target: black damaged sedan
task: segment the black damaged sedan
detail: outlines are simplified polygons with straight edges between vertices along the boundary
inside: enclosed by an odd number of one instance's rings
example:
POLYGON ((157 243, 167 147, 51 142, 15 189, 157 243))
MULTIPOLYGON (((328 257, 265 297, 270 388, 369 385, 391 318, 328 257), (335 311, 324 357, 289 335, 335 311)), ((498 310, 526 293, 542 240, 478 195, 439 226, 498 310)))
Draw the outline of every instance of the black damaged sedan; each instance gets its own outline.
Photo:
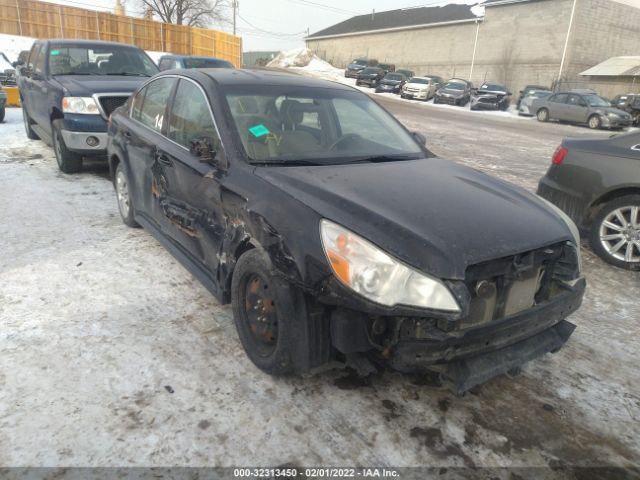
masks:
POLYGON ((471 169, 436 157, 424 147, 424 136, 410 132, 368 96, 348 86, 296 76, 255 70, 167 71, 146 82, 110 119, 108 152, 120 213, 127 226, 144 226, 222 302, 231 302, 240 340, 251 360, 261 369, 273 375, 314 371, 329 363, 353 366, 363 373, 379 366, 434 375, 457 393, 562 347, 576 327, 565 319, 580 306, 584 290, 577 229, 562 212, 532 194, 471 169))

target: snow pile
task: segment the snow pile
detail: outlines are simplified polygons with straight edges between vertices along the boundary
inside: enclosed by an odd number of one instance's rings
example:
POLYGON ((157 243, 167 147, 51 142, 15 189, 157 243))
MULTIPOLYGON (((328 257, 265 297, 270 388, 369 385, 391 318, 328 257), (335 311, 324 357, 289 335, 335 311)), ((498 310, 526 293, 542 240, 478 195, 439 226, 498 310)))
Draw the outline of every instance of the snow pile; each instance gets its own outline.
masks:
POLYGON ((318 58, 308 48, 303 47, 284 52, 280 52, 276 57, 267 64, 267 67, 278 68, 301 67, 307 67, 314 58, 318 58))
POLYGON ((11 63, 17 60, 20 52, 24 50, 30 50, 35 39, 31 37, 12 35, 4 34, 0 34, 0 52, 4 53, 11 63))

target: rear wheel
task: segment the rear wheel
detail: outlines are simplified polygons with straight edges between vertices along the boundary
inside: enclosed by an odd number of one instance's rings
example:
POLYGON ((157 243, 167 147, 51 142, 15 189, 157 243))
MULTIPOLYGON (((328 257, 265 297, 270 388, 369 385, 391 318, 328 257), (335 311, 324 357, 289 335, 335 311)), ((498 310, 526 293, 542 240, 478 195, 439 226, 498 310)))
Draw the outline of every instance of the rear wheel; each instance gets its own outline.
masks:
POLYGON ((618 267, 630 270, 640 270, 640 195, 629 195, 614 200, 605 205, 596 216, 592 225, 590 235, 590 241, 594 252, 607 262, 618 267))
POLYGON ((22 114, 23 112, 23 121, 27 137, 32 140, 38 140, 39 136, 35 133, 31 126, 33 123, 30 118, 27 111, 23 103, 22 114))
POLYGON ((249 358, 260 369, 272 375, 284 375, 308 370, 310 365, 311 352, 321 339, 318 331, 311 327, 312 323, 304 296, 301 291, 277 276, 266 253, 260 249, 252 249, 242 255, 237 262, 232 278, 231 295, 234 319, 240 340, 249 358))
POLYGON ((53 145, 56 158, 59 168, 62 172, 69 174, 79 172, 82 168, 82 156, 79 154, 71 151, 66 147, 62 133, 62 126, 60 120, 53 121, 52 129, 53 145))
POLYGON ((548 122, 549 118, 549 111, 545 108, 539 109, 536 115, 538 121, 541 122, 548 122))
POLYGON ((599 129, 601 126, 602 122, 600 116, 596 114, 597 115, 592 115, 588 120, 588 125, 590 129, 599 129))

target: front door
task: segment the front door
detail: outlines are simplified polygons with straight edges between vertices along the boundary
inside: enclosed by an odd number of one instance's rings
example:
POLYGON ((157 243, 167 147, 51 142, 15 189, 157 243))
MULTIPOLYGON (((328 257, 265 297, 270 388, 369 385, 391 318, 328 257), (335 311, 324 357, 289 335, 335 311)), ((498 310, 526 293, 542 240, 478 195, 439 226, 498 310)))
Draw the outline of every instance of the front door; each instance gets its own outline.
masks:
POLYGON ((221 203, 220 183, 225 173, 212 164, 190 153, 192 142, 198 139, 207 139, 211 145, 217 145, 215 160, 223 162, 224 156, 208 99, 198 83, 192 80, 183 78, 179 80, 168 118, 167 133, 168 142, 164 142, 159 148, 158 155, 162 156, 163 161, 158 164, 159 172, 167 181, 167 188, 164 196, 158 199, 163 216, 163 230, 165 234, 185 249, 192 258, 215 277, 220 260, 219 255, 226 225, 221 203))
POLYGON ((587 123, 587 105, 584 99, 580 96, 575 94, 570 94, 567 103, 567 120, 578 123, 587 123))

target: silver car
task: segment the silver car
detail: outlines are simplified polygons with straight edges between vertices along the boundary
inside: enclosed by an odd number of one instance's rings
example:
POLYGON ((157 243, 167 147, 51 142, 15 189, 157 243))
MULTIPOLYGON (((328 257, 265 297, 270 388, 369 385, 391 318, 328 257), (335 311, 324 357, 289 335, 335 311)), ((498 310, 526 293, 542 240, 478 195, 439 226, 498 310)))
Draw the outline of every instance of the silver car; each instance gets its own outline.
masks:
POLYGON ((523 97, 520 101, 518 107, 518 114, 522 116, 533 116, 536 114, 532 109, 533 102, 538 99, 544 99, 549 97, 554 92, 547 90, 531 89, 523 92, 523 97))
POLYGON ((591 129, 608 128, 625 128, 631 126, 632 122, 631 115, 621 110, 611 107, 608 101, 593 93, 565 92, 559 92, 544 99, 537 99, 532 102, 531 110, 540 122, 546 122, 550 120, 557 120, 580 124, 587 124, 591 129))

